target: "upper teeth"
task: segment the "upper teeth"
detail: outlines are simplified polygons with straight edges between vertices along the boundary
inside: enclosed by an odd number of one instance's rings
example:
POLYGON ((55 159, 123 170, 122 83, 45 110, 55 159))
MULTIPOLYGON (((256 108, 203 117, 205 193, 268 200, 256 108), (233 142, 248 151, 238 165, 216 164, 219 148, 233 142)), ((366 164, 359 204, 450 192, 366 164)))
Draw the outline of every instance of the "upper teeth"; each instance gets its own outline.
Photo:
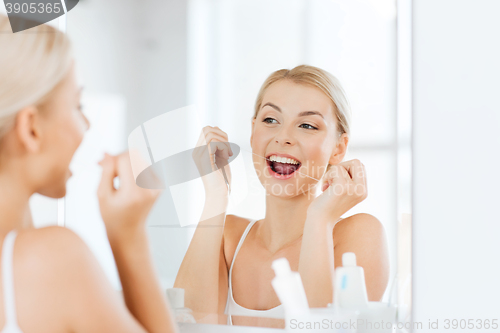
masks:
POLYGON ((269 157, 270 162, 271 161, 273 161, 281 163, 295 164, 299 164, 301 163, 293 159, 284 157, 280 157, 276 155, 273 155, 269 157))

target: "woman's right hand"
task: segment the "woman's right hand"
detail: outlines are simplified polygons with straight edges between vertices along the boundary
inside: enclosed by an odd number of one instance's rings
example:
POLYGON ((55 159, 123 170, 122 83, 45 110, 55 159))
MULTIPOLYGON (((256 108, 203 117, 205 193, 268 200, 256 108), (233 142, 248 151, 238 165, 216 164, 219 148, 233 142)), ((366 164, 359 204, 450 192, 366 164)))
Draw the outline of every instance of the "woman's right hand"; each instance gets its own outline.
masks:
POLYGON ((229 142, 227 134, 217 127, 205 126, 202 131, 195 149, 192 154, 193 159, 195 162, 201 176, 205 189, 206 196, 219 196, 228 197, 228 188, 221 170, 217 166, 223 166, 228 179, 229 184, 231 184, 231 174, 228 162, 229 157, 233 155, 229 142))
POLYGON ((131 167, 131 163, 128 151, 117 156, 113 156, 106 154, 102 161, 98 162, 102 167, 102 178, 97 192, 98 196, 101 214, 108 233, 108 237, 120 237, 134 234, 140 228, 144 228, 147 217, 151 209, 161 192, 161 190, 140 188, 135 182, 131 167), (114 188, 114 179, 117 176, 119 180, 119 189, 114 188))

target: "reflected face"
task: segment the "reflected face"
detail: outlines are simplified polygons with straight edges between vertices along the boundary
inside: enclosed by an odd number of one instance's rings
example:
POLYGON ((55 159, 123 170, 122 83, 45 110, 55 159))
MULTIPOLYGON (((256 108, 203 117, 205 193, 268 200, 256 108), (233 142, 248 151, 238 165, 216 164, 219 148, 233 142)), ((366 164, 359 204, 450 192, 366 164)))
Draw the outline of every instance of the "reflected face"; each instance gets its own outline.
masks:
POLYGON ((334 104, 321 90, 315 87, 295 83, 286 79, 273 83, 264 94, 261 107, 252 126, 251 146, 254 153, 267 158, 253 155, 254 166, 261 182, 265 187, 268 194, 283 197, 290 197, 309 190, 319 182, 311 178, 320 179, 324 173, 337 143, 337 123, 334 114, 334 104))
POLYGON ((42 124, 44 136, 42 146, 44 163, 47 167, 44 179, 47 180, 38 192, 47 196, 57 198, 63 197, 66 193, 66 183, 71 175, 69 165, 76 150, 82 142, 84 134, 88 129, 90 125, 87 119, 82 112, 80 103, 81 93, 81 89, 77 83, 74 66, 74 64, 66 76, 54 90, 49 100, 42 106, 44 115, 44 120, 42 124))

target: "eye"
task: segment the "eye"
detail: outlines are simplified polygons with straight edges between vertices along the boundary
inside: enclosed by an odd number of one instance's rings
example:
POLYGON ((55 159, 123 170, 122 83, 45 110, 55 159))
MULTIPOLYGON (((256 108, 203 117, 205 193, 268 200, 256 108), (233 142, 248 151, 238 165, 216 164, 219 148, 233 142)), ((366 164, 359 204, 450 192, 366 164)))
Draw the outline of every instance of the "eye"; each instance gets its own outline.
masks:
POLYGON ((273 121, 276 121, 277 124, 277 120, 273 118, 267 117, 269 118, 266 118, 262 121, 269 124, 270 124, 272 123, 267 120, 273 121))
POLYGON ((306 123, 302 124, 301 123, 300 127, 308 129, 318 130, 318 128, 306 123), (308 127, 301 127, 303 126, 310 126, 308 127))

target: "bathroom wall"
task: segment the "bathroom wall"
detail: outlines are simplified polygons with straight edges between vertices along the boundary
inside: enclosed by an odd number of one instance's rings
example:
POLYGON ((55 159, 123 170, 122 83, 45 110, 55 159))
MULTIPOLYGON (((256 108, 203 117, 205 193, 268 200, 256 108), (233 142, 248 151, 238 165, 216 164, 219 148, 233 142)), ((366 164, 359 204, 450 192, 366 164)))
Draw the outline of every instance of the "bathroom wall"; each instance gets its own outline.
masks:
MULTIPOLYGON (((500 267, 498 256, 500 252, 498 206, 500 199, 500 175, 498 170, 500 145, 500 101, 497 96, 500 89, 500 46, 498 42, 500 2, 496 0, 413 0, 413 94, 413 159, 414 209, 413 224, 413 293, 414 321, 422 321, 426 329, 429 318, 443 325, 445 319, 481 319, 500 319, 500 267)), ((478 332, 478 329, 460 329, 460 332, 478 332)), ((424 329, 417 332, 436 332, 436 330, 424 329)))
MULTIPOLYGON (((127 148, 127 135, 135 128, 144 122, 163 113, 186 105, 186 2, 179 0, 167 1, 153 0, 149 1, 115 0, 98 1, 89 0, 80 2, 77 8, 68 14, 68 32, 73 41, 77 62, 79 76, 84 86, 84 108, 95 117, 98 130, 94 137, 99 135, 100 141, 93 141, 94 149, 86 153, 88 160, 93 161, 106 150, 113 154, 127 148)), ((162 284, 165 288, 171 287, 183 256, 177 249, 187 247, 187 229, 168 228, 168 224, 177 224, 177 218, 169 192, 165 191, 154 207, 148 220, 151 248, 162 284)), ((83 193, 74 188, 70 188, 67 205, 67 226, 78 232, 87 242, 96 255, 116 288, 120 288, 117 274, 95 200, 90 187, 83 193), (86 202, 88 210, 82 211, 76 206, 86 202)), ((100 172, 97 168, 85 176, 90 179, 94 188, 98 183, 100 172)))

